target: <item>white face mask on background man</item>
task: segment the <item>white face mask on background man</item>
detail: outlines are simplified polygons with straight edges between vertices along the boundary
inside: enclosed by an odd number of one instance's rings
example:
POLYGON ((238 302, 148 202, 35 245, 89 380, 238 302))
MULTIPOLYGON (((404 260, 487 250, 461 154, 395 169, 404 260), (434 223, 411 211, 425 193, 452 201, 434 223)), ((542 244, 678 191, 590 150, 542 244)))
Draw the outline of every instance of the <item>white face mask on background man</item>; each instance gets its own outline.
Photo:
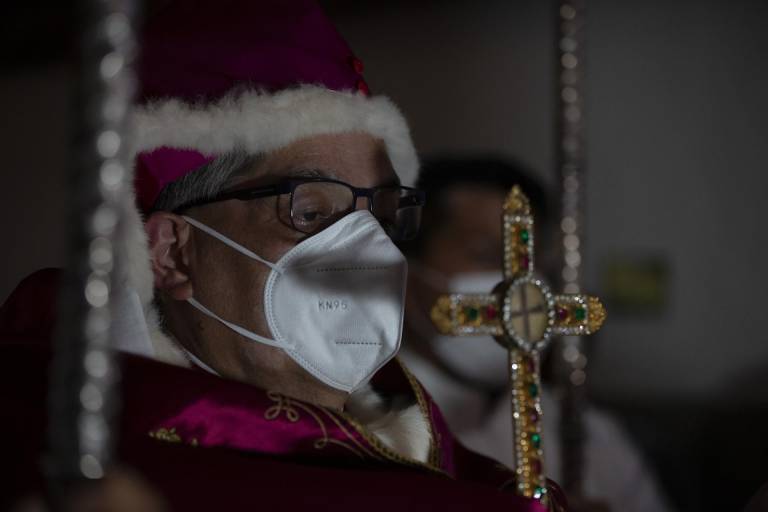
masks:
MULTIPOLYGON (((508 380, 508 352, 490 336, 450 336, 439 334, 431 324, 428 311, 408 311, 409 325, 428 341, 431 350, 447 368, 465 380, 476 383, 482 388, 497 389, 504 387, 508 380)), ((438 293, 481 293, 490 291, 504 279, 501 271, 470 272, 457 273, 449 277, 432 268, 420 266, 415 271, 421 281, 438 293)))
POLYGON ((187 301, 203 313, 250 340, 280 348, 305 370, 327 385, 349 393, 362 386, 398 352, 402 333, 407 267, 406 259, 370 212, 361 210, 349 214, 327 228, 299 243, 274 263, 266 260, 222 234, 192 218, 183 216, 187 222, 242 254, 271 268, 265 285, 263 303, 271 338, 263 336, 218 316, 210 309, 193 298, 187 301))

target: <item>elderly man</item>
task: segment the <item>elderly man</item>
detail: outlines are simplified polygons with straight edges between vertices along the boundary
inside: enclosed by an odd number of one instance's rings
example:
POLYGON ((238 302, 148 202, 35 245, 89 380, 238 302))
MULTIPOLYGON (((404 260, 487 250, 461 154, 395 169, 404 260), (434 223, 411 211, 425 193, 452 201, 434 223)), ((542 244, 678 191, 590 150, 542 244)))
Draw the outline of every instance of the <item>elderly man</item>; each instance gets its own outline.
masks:
MULTIPOLYGON (((388 99, 369 95, 361 64, 312 1, 217 2, 170 2, 152 17, 145 32, 140 66, 141 92, 135 115, 135 193, 125 199, 126 235, 118 248, 127 265, 115 288, 115 337, 126 354, 122 361, 122 416, 118 453, 121 463, 136 468, 171 506, 179 510, 218 508, 356 509, 501 507, 517 511, 542 511, 544 504, 514 495, 514 472, 457 444, 421 385, 394 358, 400 344, 407 266, 394 241, 414 236, 424 195, 404 185, 413 181, 418 165, 405 120, 388 99)), ((38 489, 47 352, 33 345, 50 337, 52 270, 27 278, 3 307, 0 324, 5 341, 0 372, 4 416, 0 426, 5 440, 16 440, 4 460, 15 473, 4 478, 10 500, 38 489)), ((563 500, 552 485, 548 502, 558 510, 563 500)))

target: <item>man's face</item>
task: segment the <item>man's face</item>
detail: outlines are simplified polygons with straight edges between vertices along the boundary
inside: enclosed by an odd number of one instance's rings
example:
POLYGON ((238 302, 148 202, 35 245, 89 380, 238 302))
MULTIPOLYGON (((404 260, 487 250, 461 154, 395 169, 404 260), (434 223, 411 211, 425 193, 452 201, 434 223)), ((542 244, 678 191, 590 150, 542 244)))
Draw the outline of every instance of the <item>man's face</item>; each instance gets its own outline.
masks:
MULTIPOLYGON (((176 338, 191 351, 221 374, 294 396, 323 403, 324 399, 311 393, 323 395, 339 393, 316 380, 279 349, 248 340, 199 312, 178 297, 174 299, 165 294, 163 304, 168 326, 176 338)), ((322 135, 301 140, 269 154, 247 173, 234 179, 227 189, 270 185, 289 177, 314 176, 333 178, 358 187, 372 187, 397 183, 397 179, 381 141, 362 133, 322 135)), ((188 237, 183 254, 194 297, 221 317, 266 337, 271 337, 264 312, 263 291, 270 268, 243 255, 210 236, 186 225, 188 237)), ((246 201, 230 200, 192 208, 185 213, 243 245, 264 259, 274 262, 308 236, 291 228, 288 195, 246 201)), ((356 207, 367 208, 367 201, 361 198, 356 207)))
MULTIPOLYGON (((507 191, 497 186, 467 183, 459 183, 445 190, 440 197, 439 215, 426 215, 425 222, 429 222, 428 238, 422 241, 422 247, 417 259, 418 264, 437 271, 438 275, 450 278, 460 273, 495 272, 501 277, 503 251, 502 212, 507 191)), ((449 292, 447 282, 442 284, 446 287, 440 289, 435 279, 424 279, 411 272, 409 276, 407 310, 415 309, 428 313, 439 294, 449 292)), ((550 269, 556 268, 556 253, 547 249, 552 246, 552 241, 558 232, 537 223, 535 230, 537 245, 541 250, 537 252, 537 269, 549 278, 550 269)), ((434 207, 428 202, 426 208, 434 207)), ((491 290, 475 290, 479 292, 486 292, 491 290)))
MULTIPOLYGON (((501 268, 502 249, 501 214, 505 193, 500 188, 473 184, 460 184, 445 190, 440 198, 439 215, 428 215, 424 222, 430 222, 431 227, 428 231, 428 238, 423 241, 417 264, 435 271, 437 275, 449 278, 459 273, 488 271, 499 272, 501 268)), ((427 315, 438 295, 449 291, 446 283, 440 283, 413 272, 409 275, 406 311, 420 311, 427 315)), ((425 208, 430 208, 429 202, 425 208)))
POLYGON ((449 277, 459 272, 499 271, 501 267, 502 247, 501 214, 505 193, 500 189, 481 185, 464 184, 446 190, 442 199, 443 219, 432 219, 439 224, 433 226, 429 240, 425 241, 424 248, 421 256, 423 263, 449 277))

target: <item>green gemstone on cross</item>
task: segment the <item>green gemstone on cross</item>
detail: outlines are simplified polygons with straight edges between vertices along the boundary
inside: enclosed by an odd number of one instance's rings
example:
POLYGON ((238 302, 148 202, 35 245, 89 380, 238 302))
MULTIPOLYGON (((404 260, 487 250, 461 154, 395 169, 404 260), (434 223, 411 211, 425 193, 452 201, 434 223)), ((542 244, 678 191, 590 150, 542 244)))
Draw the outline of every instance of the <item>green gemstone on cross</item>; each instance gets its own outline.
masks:
POLYGON ((539 486, 540 487, 536 487, 534 491, 534 496, 537 500, 538 499, 545 494, 546 490, 544 488, 539 486))
POLYGON ((574 309, 574 317, 579 321, 583 321, 586 317, 586 309, 582 307, 581 307, 574 309))
POLYGON ((528 390, 531 397, 535 397, 534 398, 538 396, 539 389, 537 384, 532 382, 529 386, 528 390))
POLYGON ((528 230, 527 229, 523 229, 519 232, 519 236, 522 243, 526 244, 529 242, 530 238, 530 234, 528 230))
POLYGON ((540 447, 541 443, 541 438, 540 434, 534 432, 531 436, 531 442, 534 447, 538 449, 540 447))
POLYGON ((468 320, 473 322, 477 320, 478 319, 479 311, 477 308, 472 307, 469 307, 465 308, 465 314, 468 320))

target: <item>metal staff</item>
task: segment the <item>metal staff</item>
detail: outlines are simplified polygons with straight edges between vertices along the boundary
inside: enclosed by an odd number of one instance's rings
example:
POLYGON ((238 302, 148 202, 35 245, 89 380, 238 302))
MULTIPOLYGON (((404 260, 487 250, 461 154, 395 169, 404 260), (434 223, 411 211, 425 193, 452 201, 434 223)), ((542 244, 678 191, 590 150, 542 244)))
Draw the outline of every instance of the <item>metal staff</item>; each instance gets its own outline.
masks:
MULTIPOLYGON (((558 48, 558 161, 561 191, 561 227, 563 261, 562 274, 563 288, 566 293, 581 293, 581 252, 583 248, 583 218, 585 158, 584 87, 585 0, 561 0, 558 4, 557 20, 558 48)), ((583 451, 585 440, 583 421, 583 412, 585 404, 586 357, 584 353, 584 343, 581 336, 565 336, 555 346, 559 373, 564 383, 564 392, 561 404, 561 419, 560 426, 563 475, 562 484, 568 495, 583 495, 583 451)))
POLYGON ((120 264, 115 245, 121 225, 120 200, 130 163, 127 157, 129 144, 127 123, 135 82, 130 66, 137 49, 133 29, 137 3, 131 0, 82 0, 79 5, 81 32, 78 86, 75 109, 76 121, 70 172, 69 196, 72 200, 69 214, 70 240, 67 265, 58 302, 58 319, 50 378, 49 401, 48 451, 44 464, 54 506, 63 507, 63 493, 73 484, 103 477, 112 460, 114 437, 113 423, 118 407, 117 385, 119 380, 119 370, 113 358, 110 334, 110 297, 114 276, 120 264))

